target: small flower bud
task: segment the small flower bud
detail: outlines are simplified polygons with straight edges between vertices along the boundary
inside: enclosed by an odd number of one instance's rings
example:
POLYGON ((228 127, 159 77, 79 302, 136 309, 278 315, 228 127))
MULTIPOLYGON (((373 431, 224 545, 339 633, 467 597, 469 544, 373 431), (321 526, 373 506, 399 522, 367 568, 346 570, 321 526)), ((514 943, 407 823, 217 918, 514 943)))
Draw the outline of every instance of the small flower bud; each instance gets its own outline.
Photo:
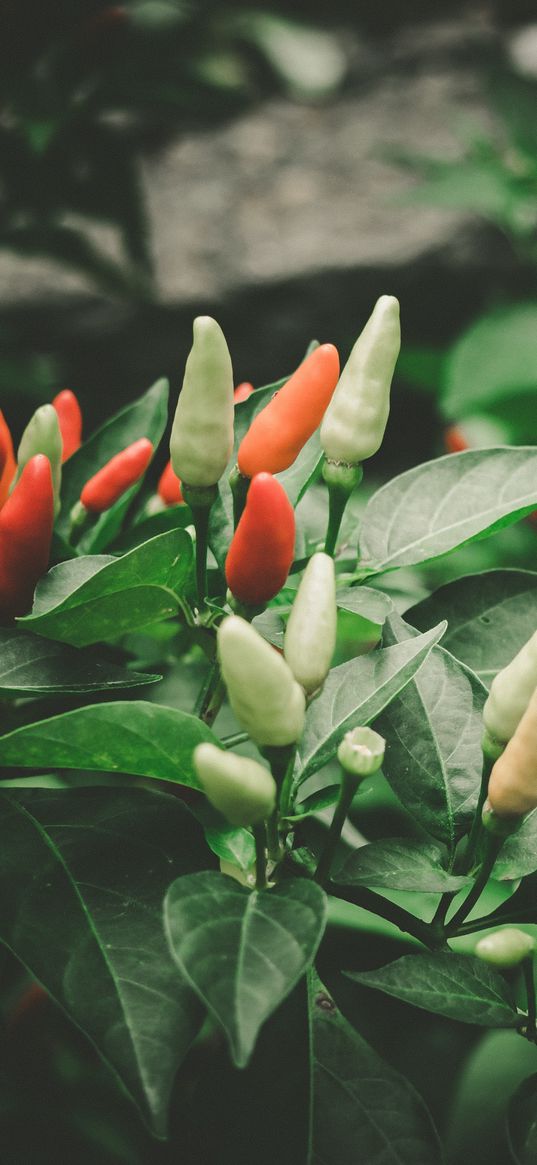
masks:
POLYGON ((377 772, 383 763, 385 748, 385 740, 373 730, 367 727, 358 727, 345 734, 337 752, 338 759, 346 773, 356 776, 362 779, 377 772))

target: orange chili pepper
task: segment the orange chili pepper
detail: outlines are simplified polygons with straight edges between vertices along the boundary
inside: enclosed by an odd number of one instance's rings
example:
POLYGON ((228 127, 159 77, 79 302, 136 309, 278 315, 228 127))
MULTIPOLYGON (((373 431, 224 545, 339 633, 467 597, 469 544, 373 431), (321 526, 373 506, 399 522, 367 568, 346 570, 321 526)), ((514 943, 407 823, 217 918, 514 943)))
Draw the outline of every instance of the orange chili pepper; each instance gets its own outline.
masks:
POLYGON ((169 460, 159 479, 157 490, 159 496, 164 503, 168 506, 181 503, 184 501, 182 494, 180 481, 175 473, 171 464, 171 460, 169 460))
POLYGON ((282 485, 269 473, 264 472, 256 475, 250 484, 245 507, 230 545, 225 566, 226 580, 233 595, 242 602, 250 606, 262 605, 277 594, 285 583, 293 560, 295 539, 295 520, 293 508, 282 485))
POLYGON ((240 473, 248 478, 265 471, 275 474, 282 471, 291 465, 308 439, 319 425, 338 382, 339 374, 339 358, 336 348, 331 344, 324 344, 315 349, 301 364, 286 383, 254 419, 239 447, 237 460, 240 473))
POLYGON ((57 394, 53 400, 52 404, 57 414, 63 443, 62 462, 66 461, 80 447, 82 440, 82 415, 79 403, 74 393, 70 390, 66 389, 57 394))

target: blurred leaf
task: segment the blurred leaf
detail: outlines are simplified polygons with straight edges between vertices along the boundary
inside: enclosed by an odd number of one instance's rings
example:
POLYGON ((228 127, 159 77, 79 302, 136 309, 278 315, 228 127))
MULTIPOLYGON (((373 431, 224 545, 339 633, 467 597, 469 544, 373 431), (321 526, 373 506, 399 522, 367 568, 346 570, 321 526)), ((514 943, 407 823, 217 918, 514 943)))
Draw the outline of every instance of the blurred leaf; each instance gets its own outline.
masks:
POLYGON ((508 1115, 508 1131, 510 1147, 514 1162, 518 1165, 533 1165, 537 1157, 537 1073, 526 1079, 517 1089, 510 1101, 508 1115))
POLYGON ((498 857, 494 870, 494 877, 502 881, 513 880, 526 876, 537 870, 537 810, 534 810, 525 816, 518 830, 507 838, 498 857))
POLYGON ((200 828, 178 799, 153 792, 109 789, 33 790, 0 794, 0 821, 3 904, 0 937, 90 1039, 102 1057, 111 1065, 159 1137, 165 1135, 169 1099, 176 1072, 200 1026, 202 1013, 168 952, 162 929, 160 903, 172 878, 207 866, 207 854, 200 828))
POLYGON ((537 327, 537 302, 530 301, 494 311, 480 318, 468 328, 451 350, 447 359, 442 407, 447 417, 453 420, 461 420, 466 416, 486 410, 499 399, 508 398, 513 394, 529 393, 533 409, 537 395, 537 346, 535 342, 537 327))

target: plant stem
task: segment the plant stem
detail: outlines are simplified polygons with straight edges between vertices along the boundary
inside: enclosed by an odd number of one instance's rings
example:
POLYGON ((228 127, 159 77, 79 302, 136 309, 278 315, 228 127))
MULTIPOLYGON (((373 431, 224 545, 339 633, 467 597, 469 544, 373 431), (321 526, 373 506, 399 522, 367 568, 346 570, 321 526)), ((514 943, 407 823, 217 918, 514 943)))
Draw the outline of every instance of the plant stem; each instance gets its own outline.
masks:
POLYGON ((283 778, 280 797, 280 811, 283 817, 288 816, 289 812, 291 799, 293 791, 294 777, 294 767, 297 747, 293 746, 288 758, 288 762, 286 768, 283 778))
POLYGON ((256 889, 259 890, 265 889, 267 885, 266 874, 266 828, 264 823, 252 826, 255 843, 256 855, 256 860, 255 864, 256 870, 256 889))
POLYGON ((183 497, 191 509, 196 535, 196 578, 198 605, 202 607, 207 594, 207 555, 209 522, 211 509, 218 495, 218 489, 217 485, 209 486, 192 486, 183 481, 182 486, 183 497))
POLYGON ((315 880, 323 886, 329 876, 334 856, 349 809, 357 787, 357 780, 344 771, 342 778, 339 796, 321 855, 315 873, 315 880))
POLYGON ((430 950, 436 950, 445 945, 439 943, 429 924, 417 918, 403 908, 398 906, 374 891, 364 887, 345 887, 329 880, 325 887, 326 891, 333 896, 349 902, 383 918, 392 923, 400 930, 411 935, 419 941, 430 950))
POLYGON ((537 1042, 537 1017, 535 993, 533 958, 533 953, 522 961, 522 969, 524 977, 528 1008, 528 1022, 525 1032, 526 1038, 532 1042, 537 1042))
POLYGON ((279 817, 278 810, 276 807, 273 812, 266 822, 268 855, 272 862, 280 862, 284 852, 281 844, 279 832, 279 817))
POLYGON ((471 869, 475 859, 479 843, 483 832, 482 815, 482 811, 487 795, 489 780, 494 761, 484 754, 483 761, 481 783, 479 796, 475 814, 464 855, 462 870, 464 873, 471 869))
POLYGON ((457 932, 460 925, 465 919, 479 899, 489 879, 497 857, 505 838, 500 837, 487 832, 484 839, 485 847, 483 860, 473 885, 468 894, 448 925, 446 932, 450 936, 457 932))
POLYGON ((208 531, 210 510, 205 507, 196 507, 192 508, 193 522, 196 533, 196 545, 195 549, 196 559, 196 585, 198 604, 200 608, 203 604, 207 594, 207 565, 208 531))
POLYGON ((457 891, 443 893, 434 916, 430 923, 431 927, 439 933, 443 932, 446 917, 453 899, 456 895, 457 891))
POLYGON ((456 933, 451 937, 457 937, 503 925, 519 922, 533 923, 536 920, 528 917, 529 909, 527 906, 518 911, 507 913, 504 915, 498 915, 494 913, 472 920, 465 922, 458 927, 456 933))
POLYGON ((234 529, 236 529, 246 503, 246 499, 250 483, 250 478, 246 477, 240 473, 237 465, 235 465, 229 477, 229 484, 231 489, 233 501, 233 509, 234 529))
POLYGON ((336 546, 341 524, 346 506, 350 496, 349 492, 346 490, 334 485, 328 485, 329 501, 329 510, 327 530, 324 551, 328 555, 334 557, 336 546))
POLYGON ((193 714, 210 726, 213 724, 222 704, 225 693, 225 689, 221 675, 220 666, 218 659, 214 659, 205 682, 200 690, 193 714))
POLYGON ((222 737, 220 742, 226 750, 227 750, 246 742, 249 738, 248 733, 244 732, 238 732, 236 733, 222 737))

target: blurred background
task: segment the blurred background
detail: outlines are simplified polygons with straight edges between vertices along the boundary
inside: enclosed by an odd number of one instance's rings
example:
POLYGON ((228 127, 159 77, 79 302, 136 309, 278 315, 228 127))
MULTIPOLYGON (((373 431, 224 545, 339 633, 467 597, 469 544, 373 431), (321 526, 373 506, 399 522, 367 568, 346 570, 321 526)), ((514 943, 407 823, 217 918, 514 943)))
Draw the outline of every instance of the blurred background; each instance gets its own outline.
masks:
MULTIPOLYGON (((473 445, 537 442, 537 12, 530 0, 459 0, 437 5, 427 0, 331 0, 330 5, 293 0, 262 4, 212 0, 2 0, 0 7, 0 403, 17 439, 32 410, 67 386, 82 402, 87 431, 164 374, 178 393, 195 314, 212 314, 222 323, 233 357, 236 384, 246 379, 258 387, 292 371, 312 339, 335 342, 344 360, 380 293, 400 297, 404 339, 386 441, 367 471, 363 497, 383 479, 435 455, 473 445)), ((24 1003, 13 999, 0 1109, 7 1165, 73 1161, 86 1163, 191 1161, 188 1149, 153 1145, 112 1080, 51 1006, 35 995, 24 1003)), ((384 1003, 376 1010, 368 994, 369 1035, 381 1052, 416 1081, 448 1136, 450 1165, 509 1162, 499 1098, 537 1067, 532 1049, 505 1032, 478 1038, 474 1030, 384 1003), (495 1119, 483 1098, 495 1096, 495 1119)), ((534 568, 537 527, 528 520, 439 564, 400 584, 409 596, 469 571, 505 565, 534 568)))

